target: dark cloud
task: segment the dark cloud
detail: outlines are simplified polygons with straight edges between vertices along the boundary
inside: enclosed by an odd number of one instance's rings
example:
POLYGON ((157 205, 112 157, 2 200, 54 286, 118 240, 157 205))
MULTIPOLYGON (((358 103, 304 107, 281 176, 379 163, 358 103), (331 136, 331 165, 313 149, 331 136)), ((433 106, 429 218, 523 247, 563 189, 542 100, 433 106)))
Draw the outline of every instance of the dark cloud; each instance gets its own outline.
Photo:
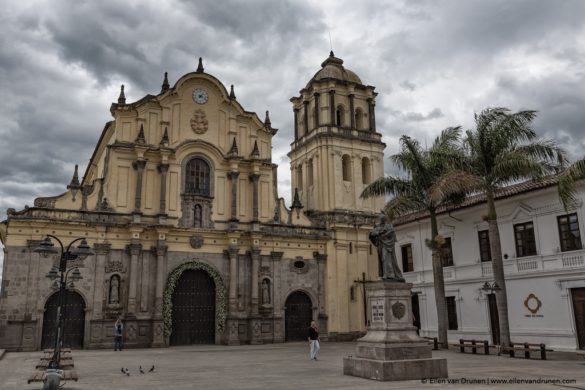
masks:
MULTIPOLYGON (((329 32, 336 55, 379 93, 376 106, 378 126, 387 145, 386 157, 397 152, 399 135, 407 134, 429 144, 442 129, 451 126, 473 127, 473 113, 489 106, 504 105, 514 110, 528 108, 540 111, 534 127, 541 135, 556 139, 574 158, 583 156, 585 115, 585 17, 585 2, 574 0, 555 2, 547 0, 442 1, 418 0, 383 2, 372 0, 353 2, 330 0, 315 1, 229 0, 120 2, 112 0, 91 1, 37 0, 30 2, 9 2, 2 8, 0 45, 0 220, 8 207, 21 208, 35 197, 60 194, 70 180, 74 164, 83 172, 106 121, 110 120, 109 104, 117 98, 120 83, 125 85, 129 102, 160 91, 163 72, 168 71, 171 83, 196 67, 198 57, 203 56, 205 69, 227 85, 235 84, 238 101, 247 109, 261 114, 270 109, 272 125, 280 129, 273 141, 273 161, 279 163, 280 196, 290 199, 290 170, 287 155, 293 135, 292 111, 289 98, 295 95, 317 71, 329 52, 329 32)), ((385 158, 385 172, 396 173, 396 168, 385 158)))

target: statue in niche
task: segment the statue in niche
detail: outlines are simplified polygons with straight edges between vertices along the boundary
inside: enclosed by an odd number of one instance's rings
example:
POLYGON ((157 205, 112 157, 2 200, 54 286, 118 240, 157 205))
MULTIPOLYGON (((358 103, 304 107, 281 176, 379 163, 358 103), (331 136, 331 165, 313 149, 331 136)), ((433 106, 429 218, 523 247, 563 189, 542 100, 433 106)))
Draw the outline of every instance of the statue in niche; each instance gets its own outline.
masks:
POLYGON ((262 289, 262 304, 265 305, 270 305, 270 283, 268 279, 264 279, 262 282, 261 291, 262 289))
POLYGON ((119 276, 115 275, 113 275, 110 280, 109 299, 109 304, 119 304, 120 300, 120 280, 119 276))
POLYGON ((396 234, 392 225, 387 219, 386 215, 381 213, 372 231, 369 235, 369 238, 373 245, 377 247, 379 264, 379 276, 384 280, 389 280, 397 282, 406 282, 397 263, 397 259, 395 253, 396 234))

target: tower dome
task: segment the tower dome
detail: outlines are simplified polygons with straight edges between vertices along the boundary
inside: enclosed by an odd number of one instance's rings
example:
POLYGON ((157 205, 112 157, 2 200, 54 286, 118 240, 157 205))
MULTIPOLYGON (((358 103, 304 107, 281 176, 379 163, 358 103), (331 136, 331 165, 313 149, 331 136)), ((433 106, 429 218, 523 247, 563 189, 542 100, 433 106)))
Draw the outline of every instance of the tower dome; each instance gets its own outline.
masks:
POLYGON ((328 79, 332 79, 360 84, 362 84, 362 82, 358 75, 352 71, 343 67, 343 60, 339 58, 335 57, 333 51, 331 51, 329 57, 321 64, 322 68, 312 78, 307 85, 307 87, 313 82, 328 79))

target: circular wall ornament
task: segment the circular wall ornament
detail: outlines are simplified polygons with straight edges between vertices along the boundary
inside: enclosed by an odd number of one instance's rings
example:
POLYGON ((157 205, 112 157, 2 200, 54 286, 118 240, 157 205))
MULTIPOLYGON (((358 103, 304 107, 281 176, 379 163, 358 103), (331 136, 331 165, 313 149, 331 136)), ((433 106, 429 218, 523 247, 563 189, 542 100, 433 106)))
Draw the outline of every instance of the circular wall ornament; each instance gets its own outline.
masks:
POLYGON ((406 306, 401 302, 397 302, 392 305, 391 309, 393 314, 395 318, 400 319, 405 315, 406 310, 406 306))
POLYGON ((191 247, 195 249, 198 249, 202 247, 204 241, 203 236, 199 235, 195 235, 191 237, 189 242, 190 242, 191 247))
POLYGON ((533 314, 536 314, 542 306, 542 302, 532 293, 527 296, 524 302, 524 306, 533 314))

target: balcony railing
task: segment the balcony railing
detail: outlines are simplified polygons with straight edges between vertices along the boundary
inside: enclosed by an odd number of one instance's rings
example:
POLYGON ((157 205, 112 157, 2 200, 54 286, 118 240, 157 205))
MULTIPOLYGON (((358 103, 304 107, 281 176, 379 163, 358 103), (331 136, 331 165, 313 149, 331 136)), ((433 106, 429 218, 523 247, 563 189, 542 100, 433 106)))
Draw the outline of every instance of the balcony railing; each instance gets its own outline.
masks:
MULTIPOLYGON (((585 272, 585 250, 577 250, 579 251, 563 252, 525 257, 507 259, 503 260, 505 275, 515 275, 532 274, 542 272, 550 272, 568 270, 577 270, 581 269, 585 272)), ((493 275, 492 262, 480 262, 477 260, 464 264, 458 263, 458 259, 454 258, 455 266, 443 267, 443 276, 445 281, 450 283, 463 280, 488 278, 493 279, 493 275)), ((413 284, 432 281, 433 277, 431 264, 425 264, 425 271, 418 271, 407 273, 407 280, 413 284)))

